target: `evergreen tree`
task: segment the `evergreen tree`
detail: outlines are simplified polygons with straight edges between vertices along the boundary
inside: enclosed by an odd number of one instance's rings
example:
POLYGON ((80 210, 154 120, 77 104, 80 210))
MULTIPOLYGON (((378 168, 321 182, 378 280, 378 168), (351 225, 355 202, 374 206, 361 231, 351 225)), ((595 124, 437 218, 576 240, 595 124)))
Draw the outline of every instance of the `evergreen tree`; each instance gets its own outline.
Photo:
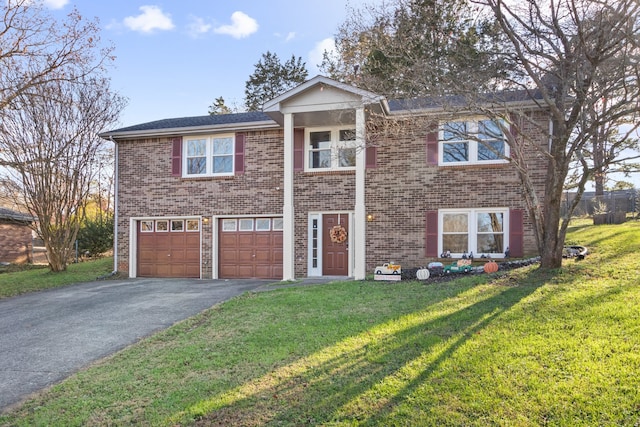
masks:
POLYGON ((218 115, 229 114, 233 113, 232 109, 227 106, 223 97, 221 96, 216 98, 213 103, 209 107, 208 111, 209 115, 218 115))
POLYGON ((305 64, 300 57, 296 58, 293 54, 290 59, 283 64, 275 53, 267 51, 255 66, 255 70, 246 83, 245 88, 245 106, 248 111, 261 111, 265 102, 304 82, 307 78, 308 74, 305 64))

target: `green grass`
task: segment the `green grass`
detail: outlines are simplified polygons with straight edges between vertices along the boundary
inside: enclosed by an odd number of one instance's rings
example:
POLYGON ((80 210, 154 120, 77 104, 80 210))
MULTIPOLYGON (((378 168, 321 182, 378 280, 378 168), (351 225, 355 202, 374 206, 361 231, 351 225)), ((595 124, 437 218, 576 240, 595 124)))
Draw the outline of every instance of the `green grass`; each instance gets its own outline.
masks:
POLYGON ((632 426, 640 424, 640 244, 640 221, 620 225, 590 226, 579 224, 571 228, 570 241, 589 246, 591 253, 584 262, 566 261, 562 270, 546 272, 530 267, 494 275, 466 276, 454 282, 440 284, 360 282, 339 282, 320 286, 287 288, 264 293, 250 293, 215 307, 123 351, 64 381, 0 418, 0 425, 48 426, 99 425, 214 425, 439 426, 444 425, 495 426, 632 426))
POLYGON ((25 293, 37 291, 81 282, 92 281, 98 277, 103 276, 109 273, 113 270, 113 257, 107 257, 101 259, 73 264, 68 265, 67 270, 63 272, 53 273, 45 266, 33 266, 25 267, 20 271, 2 272, 0 275, 0 299, 25 293))

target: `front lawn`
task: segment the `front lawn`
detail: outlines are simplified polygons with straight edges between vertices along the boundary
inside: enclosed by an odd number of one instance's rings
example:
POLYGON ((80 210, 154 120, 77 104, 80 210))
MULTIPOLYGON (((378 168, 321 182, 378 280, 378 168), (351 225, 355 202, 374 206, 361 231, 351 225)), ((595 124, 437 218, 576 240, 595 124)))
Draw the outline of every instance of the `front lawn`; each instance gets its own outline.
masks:
POLYGON ((344 282, 245 294, 147 339, 75 375, 0 418, 0 425, 154 425, 289 426, 312 425, 343 426, 439 426, 443 425, 566 426, 631 426, 640 424, 640 258, 640 222, 617 225, 573 227, 569 241, 588 246, 592 253, 583 262, 567 261, 561 271, 542 272, 533 266, 494 275, 472 275, 449 283, 431 284, 419 283, 344 282))
MULTIPOLYGON (((109 274, 113 269, 113 256, 100 259, 68 265, 67 270, 63 272, 52 273, 47 266, 23 266, 16 271, 6 272, 0 272, 0 299, 25 293, 37 291, 82 282, 92 281, 99 277, 109 274)), ((14 266, 13 270, 17 270, 14 266)))

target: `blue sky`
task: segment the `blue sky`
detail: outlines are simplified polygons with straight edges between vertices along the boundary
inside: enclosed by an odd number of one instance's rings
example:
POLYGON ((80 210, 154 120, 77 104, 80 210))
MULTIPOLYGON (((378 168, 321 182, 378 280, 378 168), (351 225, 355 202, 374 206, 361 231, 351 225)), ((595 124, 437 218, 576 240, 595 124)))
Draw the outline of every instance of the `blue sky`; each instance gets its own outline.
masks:
POLYGON ((76 7, 85 18, 98 17, 102 31, 102 39, 114 44, 116 58, 115 67, 109 71, 113 88, 128 99, 128 105, 121 117, 121 125, 125 126, 170 117, 205 115, 214 99, 222 95, 228 105, 243 107, 245 81, 253 72, 262 54, 268 51, 276 53, 283 62, 293 55, 303 58, 311 78, 319 73, 315 65, 320 64, 322 49, 332 45, 331 41, 340 23, 347 17, 347 7, 359 7, 367 0, 271 0, 267 1, 251 0, 222 1, 218 0, 111 0, 107 1, 85 0, 44 0, 54 15, 61 17, 76 7))

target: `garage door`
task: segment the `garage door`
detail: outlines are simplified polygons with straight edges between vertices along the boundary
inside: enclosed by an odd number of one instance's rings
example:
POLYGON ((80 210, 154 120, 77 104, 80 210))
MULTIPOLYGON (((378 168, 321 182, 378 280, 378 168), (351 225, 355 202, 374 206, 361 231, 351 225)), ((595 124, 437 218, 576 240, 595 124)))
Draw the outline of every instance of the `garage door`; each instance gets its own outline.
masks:
POLYGON ((227 218, 219 220, 219 278, 253 278, 282 279, 283 269, 283 257, 282 250, 283 246, 282 223, 282 218, 227 218))
POLYGON ((137 277, 165 277, 188 278, 200 278, 200 219, 164 219, 162 220, 148 220, 138 221, 137 230, 137 277))

